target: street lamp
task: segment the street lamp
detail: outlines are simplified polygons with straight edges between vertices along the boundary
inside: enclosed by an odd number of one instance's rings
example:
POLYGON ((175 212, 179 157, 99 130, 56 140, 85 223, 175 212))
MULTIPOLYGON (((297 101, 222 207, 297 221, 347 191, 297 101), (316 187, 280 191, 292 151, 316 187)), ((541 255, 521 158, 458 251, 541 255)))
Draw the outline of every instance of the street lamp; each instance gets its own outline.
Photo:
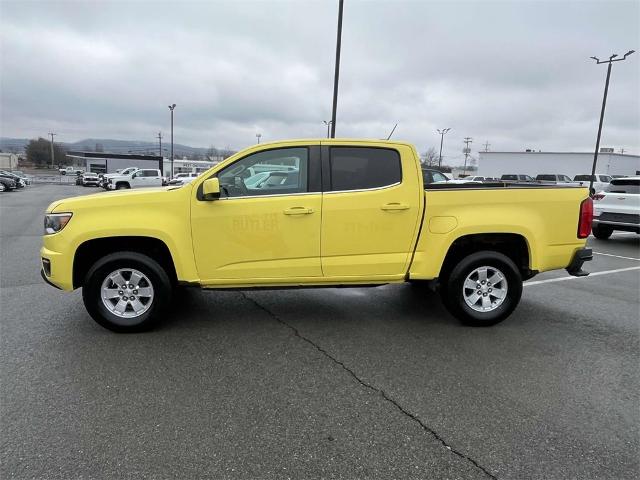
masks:
POLYGON ((332 124, 332 122, 330 119, 329 121, 323 120, 323 122, 327 127, 327 138, 330 138, 330 128, 332 124))
POLYGON ((174 172, 174 119, 173 115, 176 105, 175 103, 167 107, 170 109, 171 115, 171 178, 173 178, 174 172))
POLYGON ((594 56, 589 58, 596 60, 597 64, 608 64, 608 66, 604 92, 600 117, 596 143, 592 168, 591 177, 589 188, 590 193, 593 192, 593 185, 596 169, 602 129, 605 110, 612 65, 611 63, 625 60, 627 57, 635 52, 634 50, 629 50, 622 58, 614 59, 619 56, 616 54, 611 55, 608 60, 601 61, 601 60, 594 56))
POLYGON ((439 162, 438 167, 441 168, 442 157, 443 139, 444 135, 449 131, 452 129, 450 128, 446 128, 441 130, 437 129, 438 134, 442 135, 441 136, 441 141, 439 158, 439 162))
POLYGON ((258 145, 260 142, 260 140, 262 135, 261 133, 257 133, 256 136, 258 145))
POLYGON ((339 0, 338 23, 337 29, 336 52, 334 76, 333 103, 331 123, 331 138, 335 138, 336 116, 338 90, 339 76, 340 62, 341 42, 342 30, 343 8, 343 0, 339 0))

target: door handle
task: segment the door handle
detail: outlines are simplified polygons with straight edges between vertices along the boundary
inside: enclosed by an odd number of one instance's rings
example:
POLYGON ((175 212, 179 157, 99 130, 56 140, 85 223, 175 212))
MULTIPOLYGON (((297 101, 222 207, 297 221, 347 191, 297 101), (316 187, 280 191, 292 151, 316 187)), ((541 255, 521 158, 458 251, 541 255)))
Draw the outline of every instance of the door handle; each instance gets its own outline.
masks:
POLYGON ((315 211, 311 208, 303 207, 291 207, 286 209, 282 212, 286 215, 296 215, 311 214, 315 211))
POLYGON ((384 205, 383 204, 380 208, 385 211, 393 211, 406 210, 410 208, 410 206, 409 205, 396 202, 392 203, 388 203, 384 205))

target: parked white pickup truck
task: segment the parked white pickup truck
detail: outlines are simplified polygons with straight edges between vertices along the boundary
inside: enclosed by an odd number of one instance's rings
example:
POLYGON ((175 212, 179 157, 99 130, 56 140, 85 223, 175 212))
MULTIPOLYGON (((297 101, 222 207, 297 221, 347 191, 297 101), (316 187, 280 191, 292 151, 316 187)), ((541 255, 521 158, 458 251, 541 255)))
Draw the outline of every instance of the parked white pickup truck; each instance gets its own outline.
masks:
POLYGON ((62 175, 76 175, 84 173, 84 169, 68 166, 70 167, 60 168, 58 172, 62 175))
POLYGON ((161 187, 163 184, 163 179, 160 170, 156 169, 137 169, 133 171, 115 176, 109 177, 107 181, 107 189, 113 190, 148 187, 161 187))

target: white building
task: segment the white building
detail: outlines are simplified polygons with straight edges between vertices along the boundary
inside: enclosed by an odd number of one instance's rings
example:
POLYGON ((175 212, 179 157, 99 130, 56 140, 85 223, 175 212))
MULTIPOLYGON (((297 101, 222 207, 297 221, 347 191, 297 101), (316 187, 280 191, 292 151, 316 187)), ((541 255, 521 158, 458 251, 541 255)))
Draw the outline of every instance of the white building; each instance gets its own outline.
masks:
MULTIPOLYGON (((593 162, 593 152, 532 152, 479 152, 478 170, 477 175, 493 177, 499 177, 504 174, 525 174, 534 177, 539 174, 564 174, 572 178, 576 175, 590 174, 593 162)), ((640 156, 609 152, 600 152, 598 156, 596 173, 615 175, 640 175, 640 156)))
POLYGON ((18 156, 14 153, 0 152, 0 169, 9 170, 13 170, 17 168, 18 162, 18 156))

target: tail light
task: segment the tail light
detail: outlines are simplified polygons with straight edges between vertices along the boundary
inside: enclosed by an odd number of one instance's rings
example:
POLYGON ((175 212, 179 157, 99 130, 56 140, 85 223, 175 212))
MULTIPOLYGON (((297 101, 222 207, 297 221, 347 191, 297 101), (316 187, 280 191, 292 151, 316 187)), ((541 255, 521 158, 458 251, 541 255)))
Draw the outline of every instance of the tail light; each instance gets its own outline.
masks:
POLYGON ((605 196, 604 192, 599 192, 592 197, 594 201, 598 201, 603 199, 605 196))
POLYGON ((593 216, 593 202, 590 196, 586 198, 586 199, 582 201, 580 208, 580 213, 577 234, 578 238, 587 238, 591 232, 593 216))

